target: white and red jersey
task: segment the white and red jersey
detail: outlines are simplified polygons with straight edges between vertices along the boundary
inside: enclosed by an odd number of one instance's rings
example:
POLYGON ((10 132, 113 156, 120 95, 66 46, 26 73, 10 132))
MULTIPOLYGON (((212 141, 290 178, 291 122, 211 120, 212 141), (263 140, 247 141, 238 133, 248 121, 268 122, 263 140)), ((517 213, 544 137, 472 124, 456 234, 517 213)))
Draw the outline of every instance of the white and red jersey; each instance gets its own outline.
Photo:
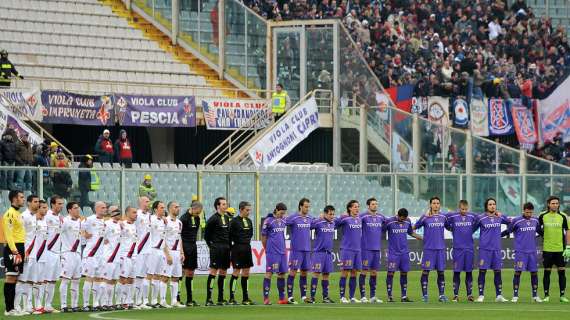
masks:
POLYGON ((173 251, 180 251, 181 245, 181 235, 182 225, 181 221, 177 218, 167 217, 166 233, 166 237, 165 241, 168 248, 173 251))
POLYGON ((81 225, 82 223, 80 218, 74 219, 70 216, 64 217, 64 220, 61 229, 61 253, 69 252, 73 252, 80 253, 81 229, 81 225))
POLYGON ((122 229, 120 235, 120 243, 119 256, 121 257, 134 258, 136 255, 137 235, 137 231, 135 223, 131 223, 127 221, 122 221, 122 229))
POLYGON ((156 249, 162 249, 165 244, 166 228, 167 222, 165 218, 158 218, 156 215, 151 216, 150 233, 150 247, 156 249))
POLYGON ((32 220, 35 219, 35 215, 31 213, 30 209, 26 209, 22 214, 21 216, 24 224, 24 228, 26 232, 25 241, 26 244, 30 243, 34 237, 35 223, 36 222, 32 220))
POLYGON ((104 262, 112 263, 119 260, 117 258, 119 250, 121 244, 120 239, 122 227, 122 223, 119 221, 115 221, 111 219, 106 222, 105 226, 104 239, 104 243, 105 243, 103 256, 104 262))
POLYGON ((90 239, 86 239, 86 246, 83 252, 83 257, 98 257, 102 256, 103 252, 103 241, 105 226, 105 222, 103 218, 97 218, 96 215, 90 215, 86 220, 82 222, 81 226, 81 230, 91 235, 90 239))
POLYGON ((135 224, 137 235, 137 239, 136 254, 146 254, 150 246, 150 233, 151 215, 143 210, 139 209, 137 212, 137 218, 135 224))
POLYGON ((46 222, 48 229, 48 243, 47 247, 49 251, 56 253, 61 253, 61 243, 60 238, 61 234, 61 227, 63 223, 63 216, 60 214, 54 214, 53 210, 48 210, 48 211, 45 217, 46 222))
POLYGON ((48 228, 45 217, 42 219, 37 219, 37 217, 33 216, 30 220, 30 232, 27 228, 26 234, 31 233, 33 236, 30 242, 26 241, 25 245, 26 255, 27 257, 35 259, 40 262, 46 262, 46 256, 45 251, 47 250, 48 234, 48 228))

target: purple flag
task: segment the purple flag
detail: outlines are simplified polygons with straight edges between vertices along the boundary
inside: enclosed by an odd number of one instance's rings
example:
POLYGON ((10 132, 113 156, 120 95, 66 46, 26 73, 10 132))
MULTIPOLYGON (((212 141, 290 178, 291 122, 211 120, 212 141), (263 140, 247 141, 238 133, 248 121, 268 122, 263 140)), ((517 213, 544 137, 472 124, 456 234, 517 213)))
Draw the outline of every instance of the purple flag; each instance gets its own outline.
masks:
POLYGON ((194 96, 157 96, 135 95, 115 95, 115 101, 117 108, 117 116, 119 124, 123 126, 167 127, 196 127, 196 109, 194 96))
POLYGON ((85 95, 59 91, 47 90, 41 92, 42 112, 43 118, 42 122, 49 123, 88 125, 109 126, 114 124, 114 110, 112 96, 107 96, 85 95))

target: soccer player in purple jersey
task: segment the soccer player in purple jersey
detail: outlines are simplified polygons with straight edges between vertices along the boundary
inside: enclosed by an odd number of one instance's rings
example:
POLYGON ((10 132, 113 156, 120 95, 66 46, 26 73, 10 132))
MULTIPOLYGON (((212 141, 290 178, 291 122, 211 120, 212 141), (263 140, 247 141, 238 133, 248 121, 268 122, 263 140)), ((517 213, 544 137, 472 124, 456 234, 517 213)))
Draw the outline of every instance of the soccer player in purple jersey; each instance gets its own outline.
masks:
POLYGON ((300 277, 299 281, 301 297, 302 301, 309 302, 306 296, 307 284, 307 272, 310 268, 311 242, 311 232, 310 228, 312 219, 309 215, 310 203, 308 198, 303 198, 299 201, 298 208, 299 211, 286 218, 285 223, 289 227, 291 238, 291 250, 289 258, 289 275, 287 279, 287 292, 289 304, 297 304, 293 297, 294 280, 298 270, 300 270, 300 277))
POLYGON ((522 216, 514 218, 509 225, 507 230, 503 231, 501 235, 505 236, 510 233, 514 233, 515 265, 515 273, 513 279, 513 297, 511 301, 515 303, 518 302, 521 273, 528 270, 531 274, 532 301, 539 303, 543 301, 537 296, 538 284, 538 264, 537 251, 536 234, 540 233, 539 222, 537 218, 533 217, 534 207, 532 203, 524 203, 522 216))
POLYGON ((407 236, 409 235, 421 241, 422 237, 413 232, 412 223, 408 217, 408 212, 406 208, 402 208, 397 211, 397 216, 389 218, 384 222, 382 229, 388 236, 388 256, 386 285, 388 297, 388 302, 394 302, 392 294, 394 272, 400 271, 401 302, 412 302, 407 296, 407 274, 410 269, 410 262, 407 236))
POLYGON ((452 232, 453 238, 453 249, 452 254, 454 267, 453 284, 454 296, 452 300, 454 303, 459 301, 458 297, 460 285, 460 273, 465 271, 465 282, 467 294, 467 300, 473 303, 474 299, 472 293, 474 250, 473 234, 475 225, 477 218, 474 214, 468 211, 469 208, 467 200, 460 200, 457 212, 447 213, 446 228, 452 232))
POLYGON ((268 216, 264 221, 262 227, 262 244, 266 253, 266 271, 263 283, 263 287, 264 305, 271 305, 269 297, 271 282, 272 273, 277 273, 277 286, 279 294, 279 304, 287 304, 285 297, 285 274, 287 271, 287 260, 285 238, 286 225, 283 217, 287 210, 286 205, 282 203, 278 203, 275 208, 272 216, 268 216))
POLYGON ((362 226, 362 222, 359 216, 359 203, 355 200, 350 200, 346 206, 348 214, 341 217, 335 220, 335 226, 342 229, 341 254, 340 260, 342 269, 339 284, 341 303, 361 303, 361 301, 355 298, 354 295, 356 288, 356 276, 362 268, 361 249, 362 226), (345 297, 346 281, 350 271, 349 290, 349 296, 350 300, 345 297))
POLYGON ((437 284, 439 291, 439 302, 448 302, 448 298, 445 295, 445 276, 444 276, 446 257, 444 236, 446 217, 440 213, 440 200, 437 196, 430 199, 430 209, 428 213, 421 216, 419 220, 415 223, 414 229, 424 228, 423 243, 423 252, 421 265, 422 269, 421 281, 422 293, 422 301, 428 302, 428 290, 429 272, 434 269, 437 270, 437 284))
POLYGON ((314 303, 316 294, 319 277, 322 275, 321 285, 322 287, 323 303, 335 303, 329 297, 329 274, 334 271, 333 264, 333 244, 335 232, 335 225, 334 220, 335 208, 328 204, 324 209, 324 213, 321 219, 316 219, 311 222, 311 229, 315 229, 315 239, 312 260, 312 269, 313 275, 311 280, 310 299, 309 303, 314 303))
POLYGON ((501 271, 502 267, 501 240, 501 224, 508 225, 510 222, 508 218, 500 214, 497 210, 496 200, 493 198, 488 198, 485 202, 485 213, 479 215, 475 225, 475 231, 478 227, 480 231, 479 242, 479 271, 478 280, 479 296, 476 301, 479 302, 484 302, 484 292, 486 271, 491 268, 494 272, 494 280, 496 295, 495 302, 508 302, 502 295, 502 280, 501 271))
POLYGON ((366 202, 368 210, 360 214, 362 221, 362 239, 361 243, 362 255, 362 262, 363 270, 360 274, 359 279, 359 285, 362 303, 382 303, 383 301, 376 296, 377 273, 380 269, 381 255, 381 236, 383 223, 386 218, 378 212, 378 201, 374 198, 369 198, 366 202), (365 289, 366 285, 366 274, 370 272, 369 284, 370 288, 370 301, 366 297, 366 293, 365 289))

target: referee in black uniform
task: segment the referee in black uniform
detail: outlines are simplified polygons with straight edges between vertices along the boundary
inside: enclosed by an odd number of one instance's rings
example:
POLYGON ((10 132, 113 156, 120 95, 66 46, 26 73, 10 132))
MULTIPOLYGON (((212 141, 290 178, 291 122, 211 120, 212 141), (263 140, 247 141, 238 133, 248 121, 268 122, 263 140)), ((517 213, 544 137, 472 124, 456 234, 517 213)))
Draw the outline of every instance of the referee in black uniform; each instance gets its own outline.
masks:
POLYGON ((195 269, 198 267, 197 246, 196 244, 198 231, 200 230, 200 215, 204 206, 198 201, 193 201, 189 210, 179 218, 182 224, 181 239, 185 258, 183 263, 183 267, 185 276, 185 284, 187 296, 187 301, 186 306, 200 306, 197 302, 193 300, 192 287, 192 283, 195 269))
POLYGON ((207 293, 206 306, 214 306, 212 299, 213 281, 218 274, 218 300, 217 305, 227 305, 227 301, 223 299, 224 283, 227 271, 230 265, 230 244, 229 231, 230 218, 226 213, 227 207, 227 203, 226 199, 222 197, 215 198, 214 206, 216 211, 207 221, 205 228, 204 238, 209 248, 210 256, 209 276, 207 282, 207 293))
POLYGON ((248 282, 250 269, 253 265, 251 246, 251 240, 253 236, 253 224, 249 217, 251 210, 251 204, 248 202, 239 202, 239 215, 232 219, 230 223, 231 257, 231 263, 233 267, 233 273, 230 282, 230 297, 229 304, 234 305, 238 304, 235 298, 235 294, 237 286, 237 280, 241 273, 241 284, 243 297, 242 302, 243 305, 254 305, 253 301, 249 299, 248 292, 248 282))

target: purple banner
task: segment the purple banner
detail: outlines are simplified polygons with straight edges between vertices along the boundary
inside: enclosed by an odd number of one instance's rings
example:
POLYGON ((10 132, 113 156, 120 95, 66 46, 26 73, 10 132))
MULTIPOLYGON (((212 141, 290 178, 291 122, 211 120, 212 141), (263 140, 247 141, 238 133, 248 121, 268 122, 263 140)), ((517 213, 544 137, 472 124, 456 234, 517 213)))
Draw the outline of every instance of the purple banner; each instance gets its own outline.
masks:
POLYGON ((114 124, 114 109, 112 96, 102 96, 86 95, 57 91, 47 90, 41 92, 42 112, 43 118, 42 122, 47 123, 70 124, 86 125, 109 126, 114 124))
POLYGON ((194 96, 156 96, 134 95, 115 95, 115 102, 117 109, 117 118, 120 125, 125 126, 164 127, 196 127, 196 109, 194 96))

